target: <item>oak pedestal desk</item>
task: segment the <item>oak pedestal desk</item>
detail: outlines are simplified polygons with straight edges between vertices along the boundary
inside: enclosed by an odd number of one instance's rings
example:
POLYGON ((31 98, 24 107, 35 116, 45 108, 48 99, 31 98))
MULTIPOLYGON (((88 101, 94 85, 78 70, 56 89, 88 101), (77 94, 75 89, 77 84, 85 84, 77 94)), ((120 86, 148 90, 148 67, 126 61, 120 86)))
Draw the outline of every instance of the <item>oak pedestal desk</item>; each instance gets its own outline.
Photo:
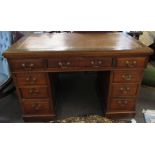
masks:
POLYGON ((35 34, 24 37, 10 47, 4 54, 5 58, 7 58, 16 87, 18 96, 20 101, 24 120, 27 121, 50 121, 55 117, 54 98, 53 91, 51 87, 53 81, 50 79, 49 74, 60 72, 80 72, 84 71, 99 72, 109 72, 107 77, 100 76, 100 86, 102 86, 102 82, 106 82, 106 86, 104 92, 106 92, 105 99, 103 105, 105 116, 113 118, 120 117, 122 118, 127 117, 134 117, 135 111, 136 101, 141 83, 144 69, 147 64, 149 56, 152 54, 152 50, 131 37, 120 32, 113 33, 93 32, 81 33, 83 32, 77 32, 73 33, 55 33, 35 34))

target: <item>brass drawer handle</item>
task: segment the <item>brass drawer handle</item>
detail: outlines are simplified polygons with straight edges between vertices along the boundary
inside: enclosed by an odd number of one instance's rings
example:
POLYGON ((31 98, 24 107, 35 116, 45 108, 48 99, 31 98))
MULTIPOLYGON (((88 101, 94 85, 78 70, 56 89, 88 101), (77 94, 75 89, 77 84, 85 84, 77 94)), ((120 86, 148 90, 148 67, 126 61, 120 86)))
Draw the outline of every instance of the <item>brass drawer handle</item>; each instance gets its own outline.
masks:
POLYGON ((32 108, 37 111, 38 110, 40 109, 41 105, 39 104, 35 104, 35 103, 31 105, 32 108))
POLYGON ((128 101, 126 100, 125 99, 123 103, 126 105, 128 104, 128 101))
POLYGON ((135 67, 137 65, 137 61, 133 60, 135 61, 128 61, 128 60, 125 62, 128 67, 135 67))
POLYGON ((132 75, 128 74, 126 75, 122 75, 122 78, 128 81, 130 81, 132 79, 132 75))
POLYGON ((60 66, 63 66, 62 62, 58 62, 59 67, 60 66))
POLYGON ((30 70, 35 66, 33 65, 35 64, 31 63, 28 65, 27 66, 24 62, 22 65, 21 63, 22 68, 30 70))
MULTIPOLYGON (((98 66, 96 62, 92 60, 91 62, 90 62, 93 67, 101 67, 99 66, 98 66)), ((100 63, 101 63, 101 62, 100 61, 100 63)))
POLYGON ((31 80, 35 81, 38 79, 34 78, 31 80))
POLYGON ((125 89, 128 91, 131 89, 128 87, 125 89))
POLYGON ((29 76, 28 78, 27 76, 26 81, 29 82, 30 80, 29 76))
POLYGON ((36 78, 32 78, 31 84, 35 84, 37 80, 36 78))
POLYGON ((32 94, 33 92, 32 88, 30 91, 29 89, 29 93, 32 94))
POLYGON ((62 63, 64 62, 58 62, 58 65, 63 68, 67 68, 71 63, 69 61, 65 63, 66 62, 62 63))
POLYGON ((92 63, 90 64, 94 66, 92 67, 100 67, 100 65, 104 62, 100 60, 99 61, 95 61, 93 60, 89 63, 92 63))
POLYGON ((133 61, 133 64, 136 65, 137 63, 137 61, 133 61))
POLYGON ((26 68, 26 64, 24 62, 21 66, 24 68, 26 68))
POLYGON ((119 100, 117 103, 121 106, 126 106, 128 103, 128 101, 126 100, 119 100))
POLYGON ((66 65, 68 66, 72 63, 69 62, 67 62, 66 65))
POLYGON ((121 87, 120 90, 121 91, 125 93, 129 91, 131 89, 128 87, 121 87))
POLYGON ((28 66, 32 68, 33 66, 34 68, 34 64, 32 63, 28 66))
POLYGON ((29 66, 30 71, 34 66, 34 64, 32 62, 29 66))
POLYGON ((30 106, 33 108, 37 105, 34 103, 30 106))
POLYGON ((26 78, 26 82, 34 84, 37 80, 35 77, 33 78, 30 76, 26 78))
POLYGON ((91 61, 91 64, 94 65, 95 63, 95 61, 91 61))
POLYGON ((27 64, 23 63, 22 65, 21 63, 21 67, 26 70, 28 69, 28 68, 27 64))
POLYGON ((35 89, 30 89, 29 92, 31 95, 38 94, 39 94, 39 90, 35 89))
POLYGON ((101 65, 102 63, 101 59, 100 61, 99 59, 98 64, 101 65))

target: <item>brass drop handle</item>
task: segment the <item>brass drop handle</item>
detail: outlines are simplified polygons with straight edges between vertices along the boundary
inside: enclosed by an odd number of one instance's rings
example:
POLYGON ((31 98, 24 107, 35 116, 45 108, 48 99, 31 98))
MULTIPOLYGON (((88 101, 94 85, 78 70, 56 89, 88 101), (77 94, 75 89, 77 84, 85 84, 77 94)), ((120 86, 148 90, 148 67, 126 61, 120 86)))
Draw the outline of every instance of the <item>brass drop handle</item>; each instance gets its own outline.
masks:
POLYGON ((30 78, 28 77, 27 76, 26 81, 30 81, 30 78))
POLYGON ((133 61, 133 64, 136 65, 137 63, 137 61, 133 61))
POLYGON ((67 62, 66 65, 68 66, 72 63, 69 62, 67 62))
POLYGON ((128 64, 130 63, 127 59, 126 64, 126 65, 130 65, 128 64))
POLYGON ((125 89, 122 87, 119 89, 122 91, 125 89))
POLYGON ((121 100, 118 100, 117 103, 120 104, 122 103, 121 100))
POLYGON ((92 60, 91 63, 93 66, 95 63, 95 61, 92 60))
POLYGON ((22 66, 23 69, 24 67, 25 71, 27 67, 25 63, 24 62, 21 66, 22 66))
POLYGON ((35 110, 39 110, 40 109, 40 105, 39 104, 36 108, 35 106, 35 110))
POLYGON ((30 71, 34 66, 34 64, 32 62, 29 66, 30 71))
POLYGON ((29 92, 31 94, 38 94, 39 92, 39 90, 34 89, 30 89, 29 92))
POLYGON ((29 90, 29 93, 32 94, 33 93, 33 89, 29 90))
POLYGON ((37 79, 36 78, 32 78, 32 79, 31 83, 34 84, 35 83, 37 79))
POLYGON ((119 100, 118 103, 119 104, 122 106, 126 106, 128 103, 128 101, 126 100, 119 100))
POLYGON ((126 105, 128 104, 128 101, 126 100, 125 99, 123 103, 126 105))
POLYGON ((34 109, 35 109, 36 105, 35 103, 30 106, 34 109))
POLYGON ((63 66, 62 62, 58 62, 59 67, 60 66, 63 66))
POLYGON ((39 90, 35 90, 34 93, 38 94, 39 92, 39 90))
POLYGON ((33 64, 28 65, 31 67, 32 67, 35 65, 33 64))
POLYGON ((128 74, 126 75, 122 75, 122 78, 126 80, 130 81, 132 77, 132 75, 128 74))
POLYGON ((99 59, 98 64, 101 65, 102 63, 101 59, 100 61, 99 59))
POLYGON ((35 78, 33 78, 30 76, 26 78, 26 81, 29 82, 33 83, 36 82, 37 79, 35 78))
POLYGON ((36 78, 31 79, 34 81, 36 81, 36 78))
POLYGON ((120 91, 125 92, 127 92, 131 89, 128 87, 122 87, 121 86, 120 91))
POLYGON ((70 65, 71 64, 68 60, 68 62, 64 63, 66 62, 62 63, 64 62, 58 62, 58 65, 63 68, 64 66, 64 68, 70 65))
POLYGON ((128 91, 131 89, 128 87, 125 89, 128 91))
POLYGON ((96 62, 92 60, 90 63, 94 66, 92 67, 98 67, 100 66, 96 65, 96 63, 101 64, 102 62, 101 61, 97 62, 96 62))
POLYGON ((32 63, 27 66, 24 62, 21 66, 25 69, 30 69, 31 70, 34 66, 34 64, 32 63))
POLYGON ((136 66, 137 62, 138 61, 128 61, 128 60, 125 62, 128 67, 132 67, 136 66))
POLYGON ((21 66, 24 68, 26 68, 26 64, 24 62, 21 66))
POLYGON ((32 106, 31 107, 35 110, 39 110, 41 105, 40 104, 36 105, 37 104, 32 104, 32 106))

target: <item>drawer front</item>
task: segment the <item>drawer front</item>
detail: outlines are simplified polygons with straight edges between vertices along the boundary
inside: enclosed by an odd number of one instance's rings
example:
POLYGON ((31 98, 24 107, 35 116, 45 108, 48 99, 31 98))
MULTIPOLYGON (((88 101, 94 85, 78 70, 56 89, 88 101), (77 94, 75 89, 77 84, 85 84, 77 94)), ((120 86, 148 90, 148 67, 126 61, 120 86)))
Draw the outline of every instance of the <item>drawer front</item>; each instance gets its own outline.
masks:
POLYGON ((48 62, 48 67, 51 68, 57 68, 64 69, 74 67, 92 67, 96 68, 101 67, 108 67, 112 66, 112 58, 107 58, 103 57, 105 58, 99 57, 90 57, 86 58, 68 58, 64 59, 66 58, 62 59, 49 59, 48 62))
POLYGON ((112 58, 107 57, 101 58, 103 57, 93 57, 91 58, 87 58, 82 61, 82 64, 85 68, 85 66, 88 67, 98 68, 99 67, 111 67, 112 65, 112 58))
POLYGON ((36 59, 32 59, 28 60, 22 59, 24 60, 12 60, 10 61, 11 65, 11 69, 14 71, 29 71, 38 70, 42 69, 46 67, 46 65, 45 61, 41 59, 37 59, 36 61, 36 59))
POLYGON ((114 71, 113 74, 113 82, 137 82, 141 81, 143 71, 137 71, 139 70, 135 71, 114 71))
POLYGON ((145 67, 145 62, 146 64, 145 60, 147 60, 143 57, 137 57, 139 58, 131 57, 133 58, 129 57, 131 58, 118 58, 116 59, 117 65, 117 67, 121 67, 132 68, 140 68, 145 67))
POLYGON ((23 102, 23 110, 24 114, 30 114, 34 115, 39 114, 50 114, 52 111, 50 104, 48 100, 26 100, 24 101, 23 102))
POLYGON ((29 73, 31 74, 27 73, 19 73, 15 75, 16 77, 16 79, 18 86, 25 85, 46 85, 47 83, 47 79, 46 74, 42 73, 29 73))
POLYGON ((138 84, 112 84, 112 89, 111 94, 113 97, 122 96, 136 96, 138 88, 138 84))
POLYGON ((59 58, 61 59, 55 58, 56 59, 51 58, 53 59, 48 59, 48 68, 58 68, 63 69, 71 67, 77 67, 78 66, 80 62, 78 61, 81 61, 77 58, 78 59, 73 58, 73 59, 68 58, 64 59, 66 58, 63 59, 59 58))
POLYGON ((108 107, 108 111, 134 111, 135 109, 135 104, 136 100, 133 98, 127 98, 125 99, 112 99, 111 98, 110 103, 108 107))
POLYGON ((48 96, 48 88, 46 87, 31 87, 25 88, 27 87, 23 88, 20 88, 21 96, 24 98, 31 98, 29 99, 34 98, 47 98, 48 96))

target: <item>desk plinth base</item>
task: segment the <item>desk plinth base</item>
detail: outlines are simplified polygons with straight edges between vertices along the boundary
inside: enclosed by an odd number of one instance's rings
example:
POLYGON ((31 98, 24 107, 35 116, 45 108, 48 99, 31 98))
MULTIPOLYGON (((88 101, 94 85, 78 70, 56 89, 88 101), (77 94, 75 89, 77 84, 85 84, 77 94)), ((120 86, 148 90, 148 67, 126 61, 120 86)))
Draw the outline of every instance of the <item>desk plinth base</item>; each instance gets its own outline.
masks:
POLYGON ((134 118, 135 116, 135 112, 107 112, 105 115, 105 117, 110 118, 114 119, 113 118, 115 119, 116 117, 116 119, 119 118, 117 119, 122 118, 134 118))
POLYGON ((25 115, 23 116, 24 122, 48 122, 52 121, 55 117, 55 115, 25 115))

